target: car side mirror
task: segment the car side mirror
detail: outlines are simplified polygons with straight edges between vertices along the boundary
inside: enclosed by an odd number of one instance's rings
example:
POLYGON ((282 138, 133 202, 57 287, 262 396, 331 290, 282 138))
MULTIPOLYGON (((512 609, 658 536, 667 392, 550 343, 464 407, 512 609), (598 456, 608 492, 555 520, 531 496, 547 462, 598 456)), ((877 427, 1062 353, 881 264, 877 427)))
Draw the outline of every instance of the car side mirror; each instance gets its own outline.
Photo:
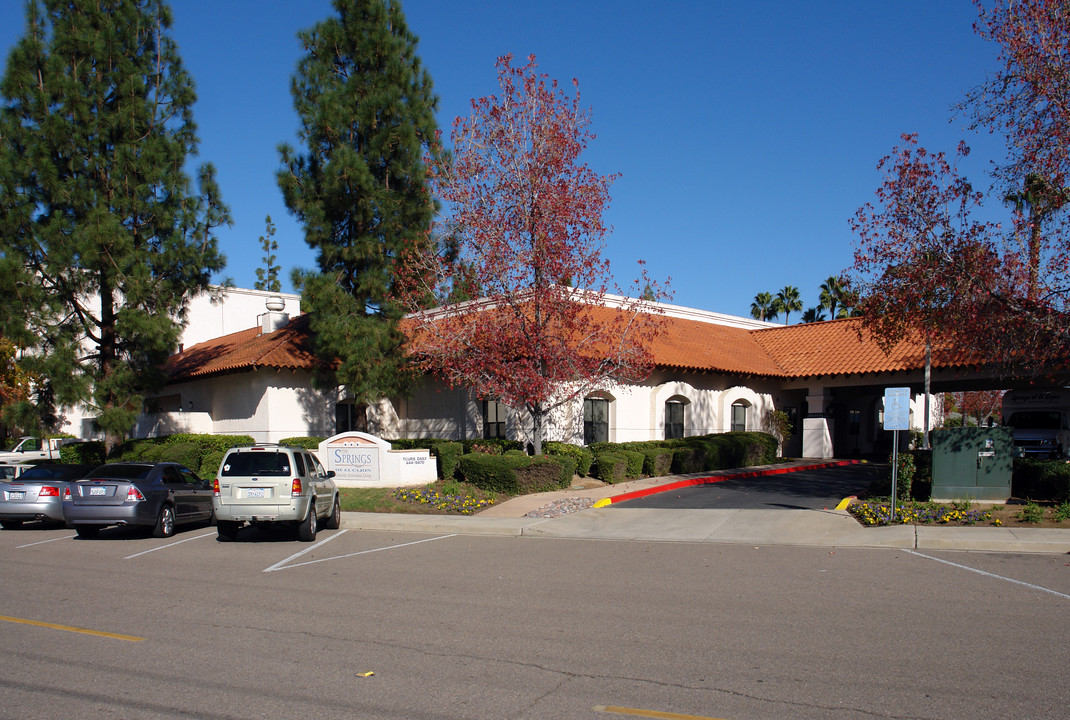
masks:
POLYGON ((331 470, 327 471, 326 476, 329 478, 333 478, 336 476, 336 472, 334 470, 331 470))

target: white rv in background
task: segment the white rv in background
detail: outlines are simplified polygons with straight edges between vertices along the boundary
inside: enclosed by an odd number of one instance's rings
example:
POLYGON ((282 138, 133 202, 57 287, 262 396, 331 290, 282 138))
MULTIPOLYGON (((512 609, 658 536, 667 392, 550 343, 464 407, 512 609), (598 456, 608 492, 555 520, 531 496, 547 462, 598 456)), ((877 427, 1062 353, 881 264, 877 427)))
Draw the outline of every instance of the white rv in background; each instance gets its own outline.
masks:
POLYGON ((1070 449, 1070 390, 1063 388, 1036 388, 1038 389, 1012 390, 1004 395, 1002 407, 1002 425, 1012 427, 1016 454, 1020 456, 1038 458, 1066 458, 1070 449))

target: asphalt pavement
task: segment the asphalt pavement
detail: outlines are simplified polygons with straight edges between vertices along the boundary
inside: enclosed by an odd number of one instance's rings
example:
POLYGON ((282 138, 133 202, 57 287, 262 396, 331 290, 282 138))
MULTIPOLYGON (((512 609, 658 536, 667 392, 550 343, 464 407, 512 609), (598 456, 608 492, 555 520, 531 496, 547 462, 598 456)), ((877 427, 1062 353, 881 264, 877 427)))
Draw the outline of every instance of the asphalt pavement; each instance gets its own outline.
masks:
POLYGON ((788 463, 737 470, 642 479, 614 485, 582 486, 514 498, 472 516, 342 512, 342 527, 350 529, 582 539, 717 543, 837 547, 874 547, 1024 553, 1070 553, 1070 529, 977 526, 961 527, 914 525, 863 527, 830 495, 817 487, 814 471, 857 464, 853 461, 802 460, 788 463), (766 496, 753 506, 707 509, 667 503, 660 496, 711 487, 711 480, 737 493, 747 494, 746 479, 757 477, 775 477, 790 474, 811 488, 804 493, 784 482, 780 487, 790 498, 783 503, 766 496), (591 507, 551 518, 545 510, 563 502, 570 504, 587 498, 593 503, 591 507))

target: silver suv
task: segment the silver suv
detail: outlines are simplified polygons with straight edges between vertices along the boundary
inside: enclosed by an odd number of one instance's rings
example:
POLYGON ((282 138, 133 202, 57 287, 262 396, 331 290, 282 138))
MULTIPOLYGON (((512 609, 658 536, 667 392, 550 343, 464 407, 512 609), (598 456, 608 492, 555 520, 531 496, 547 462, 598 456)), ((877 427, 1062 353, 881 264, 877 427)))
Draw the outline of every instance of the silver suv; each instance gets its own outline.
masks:
POLYGON ((259 525, 284 523, 296 526, 300 540, 308 542, 315 539, 320 518, 324 518, 323 527, 336 530, 340 524, 340 510, 338 490, 333 479, 335 472, 325 470, 316 456, 304 449, 274 444, 258 444, 253 446, 232 448, 226 452, 214 481, 213 501, 219 541, 233 541, 244 523, 259 525))

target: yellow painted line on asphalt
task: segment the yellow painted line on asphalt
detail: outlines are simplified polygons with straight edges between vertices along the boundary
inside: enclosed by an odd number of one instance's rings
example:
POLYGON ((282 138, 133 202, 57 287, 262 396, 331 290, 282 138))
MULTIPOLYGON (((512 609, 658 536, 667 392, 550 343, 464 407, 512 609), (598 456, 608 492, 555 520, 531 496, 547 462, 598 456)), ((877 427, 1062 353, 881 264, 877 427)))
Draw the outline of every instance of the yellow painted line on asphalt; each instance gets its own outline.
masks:
POLYGON ((126 635, 52 623, 6 616, 0 616, 0 621, 22 624, 58 630, 133 642, 139 642, 145 639, 141 637, 126 635))
POLYGON ((846 510, 850 503, 854 499, 853 495, 852 497, 848 497, 841 500, 835 509, 838 510, 846 510))
POLYGON ((681 714, 614 706, 596 706, 592 709, 599 712, 611 713, 650 718, 654 718, 660 720, 719 720, 721 719, 711 717, 681 714))

